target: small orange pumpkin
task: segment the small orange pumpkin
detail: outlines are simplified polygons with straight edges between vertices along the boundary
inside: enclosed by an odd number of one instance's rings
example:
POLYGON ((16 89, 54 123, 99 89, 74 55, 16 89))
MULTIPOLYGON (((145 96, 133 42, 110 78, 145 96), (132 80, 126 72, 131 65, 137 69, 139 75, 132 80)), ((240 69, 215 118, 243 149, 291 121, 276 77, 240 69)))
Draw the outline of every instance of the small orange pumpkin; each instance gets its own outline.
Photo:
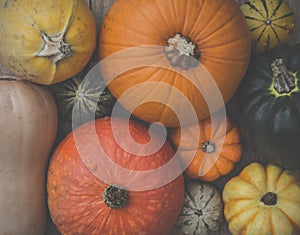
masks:
POLYGON ((175 113, 190 114, 190 111, 180 95, 177 95, 175 91, 179 91, 191 104, 200 120, 209 116, 209 111, 205 96, 204 91, 209 95, 216 94, 216 89, 220 90, 220 95, 225 101, 217 104, 214 111, 222 107, 231 97, 237 88, 248 66, 251 50, 251 38, 243 14, 234 0, 166 0, 162 1, 154 0, 116 0, 110 8, 104 19, 101 29, 99 40, 99 58, 102 62, 107 60, 103 67, 103 75, 113 95, 118 99, 122 96, 121 104, 139 118, 149 122, 160 122, 168 127, 179 127, 179 121, 175 113), (209 86, 208 81, 213 81, 209 86))
POLYGON ((207 118, 199 122, 199 131, 200 135, 198 140, 195 143, 197 127, 191 126, 173 129, 169 133, 169 139, 176 149, 181 145, 182 149, 178 149, 178 154, 183 161, 188 161, 189 155, 192 150, 196 153, 187 167, 185 172, 190 177, 196 179, 200 179, 204 181, 212 181, 217 179, 221 176, 228 174, 233 169, 236 162, 240 159, 242 152, 242 146, 240 140, 240 134, 238 129, 228 117, 227 117, 225 122, 220 122, 220 125, 213 131, 211 118, 207 118))

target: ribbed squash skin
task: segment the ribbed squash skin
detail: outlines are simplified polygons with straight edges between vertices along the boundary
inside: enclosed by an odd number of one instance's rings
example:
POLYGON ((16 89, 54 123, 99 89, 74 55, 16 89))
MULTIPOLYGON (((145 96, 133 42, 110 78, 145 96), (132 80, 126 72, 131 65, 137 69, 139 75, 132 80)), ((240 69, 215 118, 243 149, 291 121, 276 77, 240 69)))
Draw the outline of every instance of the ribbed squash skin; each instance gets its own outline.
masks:
POLYGON ((248 235, 260 234, 263 235, 267 234, 278 235, 295 235, 300 233, 300 185, 299 176, 294 171, 286 170, 278 165, 272 164, 263 165, 257 162, 252 162, 244 168, 238 176, 232 178, 225 184, 222 195, 224 203, 224 216, 229 225, 229 229, 232 235, 237 235, 241 234, 248 235))
POLYGON ((290 43, 295 31, 295 15, 292 9, 286 0, 251 0, 244 3, 241 7, 241 9, 246 19, 248 25, 252 40, 254 53, 260 54, 266 51, 279 45, 286 45, 290 43))
POLYGON ((176 224, 173 231, 170 235, 205 235, 210 234, 218 230, 223 221, 223 202, 220 194, 217 189, 213 186, 209 184, 203 183, 198 181, 188 182, 185 189, 185 197, 183 209, 177 220, 176 224))

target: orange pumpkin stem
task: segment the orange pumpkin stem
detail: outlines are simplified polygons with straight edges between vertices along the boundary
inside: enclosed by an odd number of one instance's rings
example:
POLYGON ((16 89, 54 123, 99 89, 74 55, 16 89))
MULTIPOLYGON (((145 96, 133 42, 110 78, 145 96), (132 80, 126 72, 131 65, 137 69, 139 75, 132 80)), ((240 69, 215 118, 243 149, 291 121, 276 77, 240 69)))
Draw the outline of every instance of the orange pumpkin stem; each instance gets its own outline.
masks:
POLYGON ((289 73, 288 69, 286 67, 283 63, 283 60, 281 59, 276 59, 272 62, 271 66, 274 78, 274 89, 280 94, 286 93, 290 93, 295 87, 295 77, 289 73))
POLYGON ((272 192, 269 192, 267 193, 262 197, 261 202, 262 202, 266 205, 270 206, 272 205, 276 205, 277 203, 277 196, 276 194, 272 192))
POLYGON ((37 54, 37 56, 42 57, 46 57, 54 63, 54 64, 63 59, 66 57, 70 57, 72 55, 71 50, 71 46, 68 44, 64 42, 64 33, 62 33, 56 36, 51 37, 42 32, 42 37, 44 41, 44 46, 41 51, 37 54))
POLYGON ((125 206, 128 200, 128 191, 123 187, 119 185, 109 185, 103 192, 103 200, 106 205, 113 209, 119 209, 125 206))
POLYGON ((180 67, 185 70, 186 70, 191 67, 195 67, 198 63, 198 59, 200 58, 200 52, 198 46, 193 42, 192 42, 190 38, 182 35, 183 34, 178 33, 173 37, 169 38, 167 42, 168 46, 165 48, 165 52, 168 59, 170 63, 173 67, 180 67))

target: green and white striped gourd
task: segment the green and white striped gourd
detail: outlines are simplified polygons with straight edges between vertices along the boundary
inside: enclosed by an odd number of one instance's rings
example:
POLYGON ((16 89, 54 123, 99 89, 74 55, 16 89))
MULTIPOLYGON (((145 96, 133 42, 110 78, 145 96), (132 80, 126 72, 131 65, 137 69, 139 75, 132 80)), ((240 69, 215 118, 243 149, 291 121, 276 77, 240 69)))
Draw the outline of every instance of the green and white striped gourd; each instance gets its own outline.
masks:
POLYGON ((106 116, 110 116, 113 108, 116 101, 100 77, 93 76, 88 74, 86 77, 77 76, 69 79, 60 83, 49 86, 52 93, 57 103, 59 114, 69 122, 75 122, 79 125, 95 118, 101 118, 106 116))
POLYGON ((250 0, 242 4, 240 8, 244 15, 249 28, 250 33, 252 38, 253 46, 253 50, 255 54, 259 54, 263 53, 268 50, 279 45, 285 45, 290 43, 295 31, 295 16, 293 10, 289 4, 286 0, 250 0))
POLYGON ((179 217, 178 218, 174 229, 172 235, 202 235, 209 234, 213 231, 217 231, 220 227, 223 221, 223 202, 220 194, 218 190, 210 184, 204 183, 197 181, 187 183, 185 190, 185 196, 183 208, 179 217))

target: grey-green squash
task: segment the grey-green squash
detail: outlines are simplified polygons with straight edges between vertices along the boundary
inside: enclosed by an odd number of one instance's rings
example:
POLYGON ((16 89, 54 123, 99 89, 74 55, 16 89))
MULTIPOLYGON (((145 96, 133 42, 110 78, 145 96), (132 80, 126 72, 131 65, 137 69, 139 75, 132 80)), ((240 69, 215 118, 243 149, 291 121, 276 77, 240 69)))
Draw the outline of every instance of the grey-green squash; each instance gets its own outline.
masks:
POLYGON ((209 234, 213 231, 217 231, 224 220, 223 217, 223 202, 220 194, 218 190, 213 186, 207 183, 203 183, 199 181, 191 181, 186 184, 185 191, 185 196, 183 208, 177 220, 176 224, 172 233, 172 235, 202 235, 209 234))
POLYGON ((110 116, 116 100, 105 85, 101 78, 96 76, 92 73, 88 73, 85 77, 81 76, 73 77, 65 81, 49 86, 52 93, 56 101, 58 108, 59 113, 62 118, 66 124, 70 126, 70 122, 74 125, 80 125, 95 118, 101 118, 106 116, 110 116))

